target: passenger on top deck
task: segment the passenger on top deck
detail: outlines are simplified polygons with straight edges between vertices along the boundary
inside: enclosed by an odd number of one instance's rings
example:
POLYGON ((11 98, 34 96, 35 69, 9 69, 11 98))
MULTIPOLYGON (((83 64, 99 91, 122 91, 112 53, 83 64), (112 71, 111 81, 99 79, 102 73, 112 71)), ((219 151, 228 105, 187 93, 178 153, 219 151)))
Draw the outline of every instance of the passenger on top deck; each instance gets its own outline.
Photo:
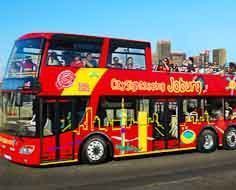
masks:
POLYGON ((109 66, 107 67, 114 68, 118 68, 122 69, 123 67, 122 63, 119 62, 119 58, 117 57, 113 57, 113 59, 111 63, 107 65, 109 66))
POLYGON ((229 65, 229 71, 228 69, 229 74, 236 74, 236 63, 232 62, 230 62, 229 65))
POLYGON ((94 68, 98 66, 97 61, 94 59, 93 58, 91 53, 87 53, 85 60, 84 58, 84 63, 85 67, 93 68, 94 66, 94 68))
POLYGON ((29 72, 36 71, 36 67, 38 66, 34 63, 33 64, 32 57, 30 56, 26 56, 25 60, 20 63, 20 71, 23 72, 29 72))
POLYGON ((51 52, 48 59, 48 65, 55 66, 61 65, 61 61, 59 60, 56 52, 51 52))
POLYGON ((81 61, 81 56, 79 55, 75 55, 73 60, 70 65, 70 66, 74 67, 78 67, 79 68, 84 67, 84 64, 82 60, 81 61))
POLYGON ((126 61, 126 69, 133 69, 134 64, 133 57, 128 57, 126 61))

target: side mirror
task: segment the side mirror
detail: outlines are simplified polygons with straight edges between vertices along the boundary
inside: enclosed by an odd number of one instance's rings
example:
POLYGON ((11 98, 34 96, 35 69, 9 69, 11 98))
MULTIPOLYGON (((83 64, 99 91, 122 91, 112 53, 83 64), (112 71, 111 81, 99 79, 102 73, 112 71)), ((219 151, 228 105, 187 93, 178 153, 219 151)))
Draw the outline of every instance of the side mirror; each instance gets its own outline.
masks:
POLYGON ((22 105, 23 107, 23 98, 21 93, 19 92, 17 92, 16 95, 16 99, 15 106, 21 107, 22 105))

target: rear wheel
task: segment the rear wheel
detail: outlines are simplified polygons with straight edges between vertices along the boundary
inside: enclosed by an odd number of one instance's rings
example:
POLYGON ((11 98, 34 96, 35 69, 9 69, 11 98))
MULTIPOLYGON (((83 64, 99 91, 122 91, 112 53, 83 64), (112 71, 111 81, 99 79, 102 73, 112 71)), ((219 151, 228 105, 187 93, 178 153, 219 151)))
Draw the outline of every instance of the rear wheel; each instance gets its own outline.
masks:
POLYGON ((232 127, 229 127, 231 128, 227 129, 224 135, 224 148, 228 150, 235 150, 236 148, 236 129, 232 127))
POLYGON ((200 135, 198 139, 198 145, 197 147, 199 152, 206 153, 214 152, 217 148, 217 137, 215 133, 212 131, 207 129, 203 131, 200 135))
POLYGON ((88 163, 91 164, 97 164, 102 163, 106 161, 107 161, 108 157, 108 145, 104 139, 101 136, 97 135, 89 138, 85 143, 82 148, 81 156, 83 161, 88 163))

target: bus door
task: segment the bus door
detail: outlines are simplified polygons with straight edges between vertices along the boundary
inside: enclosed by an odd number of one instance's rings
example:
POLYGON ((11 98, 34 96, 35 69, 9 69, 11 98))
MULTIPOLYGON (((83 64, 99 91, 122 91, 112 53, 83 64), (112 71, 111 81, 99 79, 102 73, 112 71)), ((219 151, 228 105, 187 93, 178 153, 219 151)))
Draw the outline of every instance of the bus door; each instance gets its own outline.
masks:
POLYGON ((156 146, 155 148, 156 150, 161 149, 165 149, 178 148, 179 146, 178 135, 179 131, 178 116, 178 106, 177 101, 173 99, 166 100, 160 99, 162 100, 156 100, 154 104, 154 116, 155 120, 154 125, 154 130, 153 135, 156 142, 156 146))
POLYGON ((51 100, 49 99, 45 100, 41 99, 40 104, 40 135, 41 153, 40 158, 41 156, 41 162, 47 162, 63 160, 69 160, 73 159, 74 153, 73 155, 74 148, 73 150, 74 144, 74 133, 69 129, 72 129, 72 112, 71 114, 72 108, 72 102, 67 100, 51 100))

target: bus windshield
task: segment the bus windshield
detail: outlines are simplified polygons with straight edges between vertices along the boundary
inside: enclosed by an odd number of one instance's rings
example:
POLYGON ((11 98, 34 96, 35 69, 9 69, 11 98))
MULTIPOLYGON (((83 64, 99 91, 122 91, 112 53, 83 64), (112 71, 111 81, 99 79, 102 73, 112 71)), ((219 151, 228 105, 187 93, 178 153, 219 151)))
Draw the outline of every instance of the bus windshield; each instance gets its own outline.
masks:
POLYGON ((7 134, 19 136, 35 136, 36 134, 36 114, 34 113, 36 100, 34 95, 22 94, 18 92, 6 92, 8 93, 3 93, 1 97, 0 124, 0 132, 7 134))
POLYGON ((41 61, 43 44, 44 40, 39 38, 37 39, 30 39, 20 40, 16 41, 15 45, 10 56, 8 64, 7 72, 5 77, 8 78, 19 78, 33 76, 31 77, 36 77, 40 62, 41 61))

